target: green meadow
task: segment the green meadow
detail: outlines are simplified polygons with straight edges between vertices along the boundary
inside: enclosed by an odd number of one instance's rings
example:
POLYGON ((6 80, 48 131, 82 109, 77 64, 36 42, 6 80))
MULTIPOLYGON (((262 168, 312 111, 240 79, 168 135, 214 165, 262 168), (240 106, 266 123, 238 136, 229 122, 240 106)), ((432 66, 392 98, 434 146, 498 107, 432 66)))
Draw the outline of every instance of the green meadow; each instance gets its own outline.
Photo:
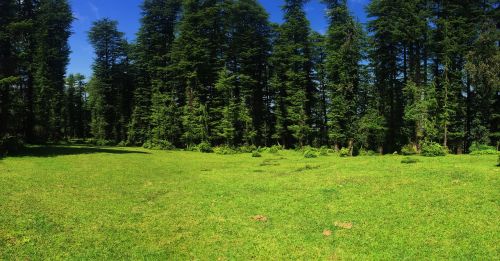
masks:
POLYGON ((373 260, 403 259, 414 260, 500 260, 500 169, 495 155, 476 156, 466 155, 429 158, 416 156, 418 163, 402 164, 403 156, 374 156, 343 158, 334 155, 306 158, 297 151, 264 152, 261 157, 253 157, 249 154, 224 155, 179 151, 155 151, 138 148, 121 148, 65 146, 31 147, 24 154, 0 159, 0 260, 98 259, 103 260, 129 259, 168 260, 288 260, 292 259, 373 260))

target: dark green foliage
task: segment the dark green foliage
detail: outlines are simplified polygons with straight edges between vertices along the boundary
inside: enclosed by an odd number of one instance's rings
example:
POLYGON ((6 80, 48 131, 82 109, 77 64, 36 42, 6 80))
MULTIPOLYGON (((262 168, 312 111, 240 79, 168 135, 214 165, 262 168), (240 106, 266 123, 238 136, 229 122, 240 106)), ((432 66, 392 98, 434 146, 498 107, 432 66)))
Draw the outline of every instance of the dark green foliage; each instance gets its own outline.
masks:
POLYGON ((477 142, 475 142, 469 147, 469 151, 471 155, 495 155, 500 153, 495 147, 486 145, 485 144, 481 144, 477 142))
POLYGON ((407 157, 405 158, 400 162, 403 164, 414 164, 419 162, 419 160, 414 158, 407 157))
POLYGON ((18 137, 14 136, 6 135, 7 136, 0 137, 0 157, 10 154, 19 152, 20 151, 24 148, 24 143, 22 139, 18 137))
POLYGON ((425 142, 422 144, 421 153, 424 156, 430 157, 443 156, 447 155, 447 151, 444 147, 437 143, 433 142, 425 142))

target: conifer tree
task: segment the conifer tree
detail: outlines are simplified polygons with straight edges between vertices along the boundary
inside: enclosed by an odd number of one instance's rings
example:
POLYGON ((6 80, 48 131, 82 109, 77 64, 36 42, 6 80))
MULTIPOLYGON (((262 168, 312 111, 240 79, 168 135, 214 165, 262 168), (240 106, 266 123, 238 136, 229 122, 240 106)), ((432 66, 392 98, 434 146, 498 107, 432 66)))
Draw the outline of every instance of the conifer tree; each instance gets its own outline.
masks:
POLYGON ((142 6, 142 15, 141 26, 138 36, 138 43, 136 49, 136 66, 139 71, 137 86, 134 96, 135 104, 131 124, 129 128, 129 142, 136 144, 143 144, 147 138, 155 140, 168 140, 173 143, 177 142, 180 131, 179 114, 177 110, 177 94, 167 79, 167 67, 172 65, 170 54, 175 36, 175 30, 181 6, 180 0, 146 0, 142 6))
POLYGON ((73 19, 71 10, 69 4, 66 0, 46 0, 41 1, 36 20, 36 50, 34 58, 34 62, 36 69, 34 76, 34 86, 36 125, 36 135, 43 140, 49 139, 53 140, 57 140, 61 138, 62 124, 62 114, 66 67, 69 62, 69 55, 70 51, 68 41, 69 37, 71 33, 70 29, 73 19))
POLYGON ((327 35, 326 52, 326 70, 328 82, 329 98, 330 102, 328 108, 329 113, 328 118, 329 136, 333 144, 337 148, 342 146, 347 147, 352 151, 356 130, 356 122, 359 118, 358 111, 358 91, 360 82, 359 69, 362 56, 362 31, 361 27, 350 14, 348 9, 346 0, 328 0, 324 1, 328 9, 329 27, 327 35))
POLYGON ((128 47, 126 42, 123 37, 123 33, 119 32, 117 28, 117 22, 105 18, 94 22, 93 26, 89 33, 89 39, 95 50, 96 56, 93 66, 93 78, 89 87, 90 96, 92 100, 92 131, 94 136, 100 140, 110 140, 116 142, 123 141, 126 137, 126 128, 128 123, 131 95, 134 90, 130 90, 130 80, 128 77, 129 69, 126 51, 128 47))
POLYGON ((279 30, 279 38, 273 51, 274 75, 272 81, 273 85, 278 97, 276 104, 276 133, 275 138, 283 142, 283 145, 289 147, 295 144, 299 146, 303 146, 310 143, 311 137, 313 117, 313 106, 315 102, 317 92, 312 80, 312 52, 311 48, 309 23, 305 15, 303 8, 306 0, 286 0, 283 8, 285 21, 279 30))

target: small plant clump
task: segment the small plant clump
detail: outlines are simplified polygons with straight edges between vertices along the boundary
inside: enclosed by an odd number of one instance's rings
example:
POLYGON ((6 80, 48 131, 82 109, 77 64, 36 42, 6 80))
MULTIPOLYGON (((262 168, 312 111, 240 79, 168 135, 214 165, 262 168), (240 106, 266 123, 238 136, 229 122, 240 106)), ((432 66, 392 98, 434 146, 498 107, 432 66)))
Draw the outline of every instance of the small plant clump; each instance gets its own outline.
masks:
POLYGON ((262 156, 258 151, 254 151, 253 153, 252 151, 252 157, 259 158, 257 157, 262 157, 262 156))
POLYGON ((147 140, 143 145, 144 148, 154 150, 172 150, 176 147, 168 141, 164 140, 147 140))
POLYGON ((350 150, 347 148, 343 148, 339 150, 339 156, 342 157, 347 157, 351 156, 350 150))
POLYGON ((422 149, 421 154, 424 156, 429 157, 446 156, 448 150, 439 144, 434 142, 426 142, 422 145, 422 149))
POLYGON ((316 158, 318 157, 318 153, 314 150, 313 149, 309 149, 305 151, 304 154, 303 154, 305 158, 316 158))
POLYGON ((277 145, 273 145, 273 146, 269 148, 269 152, 273 154, 276 154, 283 149, 281 146, 277 145))
POLYGON ((357 155, 362 156, 375 156, 378 154, 375 151, 371 150, 360 149, 359 152, 359 154, 357 155))
POLYGON ((229 155, 236 154, 239 152, 234 149, 228 146, 218 146, 220 147, 216 147, 212 150, 217 154, 224 155, 229 155))
POLYGON ((414 155, 418 154, 418 152, 416 146, 413 144, 408 144, 401 148, 401 154, 404 155, 414 155))
POLYGON ((211 145, 207 142, 203 142, 199 144, 196 147, 199 152, 206 153, 212 153, 213 151, 213 149, 211 145))

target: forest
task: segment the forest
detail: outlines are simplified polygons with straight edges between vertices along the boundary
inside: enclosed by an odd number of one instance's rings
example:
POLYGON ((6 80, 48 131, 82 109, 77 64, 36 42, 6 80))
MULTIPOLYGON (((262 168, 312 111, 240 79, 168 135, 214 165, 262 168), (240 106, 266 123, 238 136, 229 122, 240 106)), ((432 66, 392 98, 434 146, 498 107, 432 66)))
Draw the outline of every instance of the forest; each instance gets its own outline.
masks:
POLYGON ((70 51, 68 42, 74 17, 68 0, 1 0, 0 5, 0 140, 4 150, 17 141, 40 144, 79 140, 101 145, 140 146, 163 149, 220 146, 235 148, 243 146, 264 147, 278 145, 288 148, 314 147, 347 148, 352 156, 366 150, 392 154, 405 148, 420 151, 425 144, 439 145, 453 153, 467 153, 473 144, 500 146, 500 3, 493 0, 373 0, 365 7, 370 20, 364 25, 349 11, 347 0, 323 0, 327 10, 317 14, 328 18, 328 30, 322 34, 312 30, 304 9, 305 0, 286 0, 282 9, 284 20, 282 24, 271 23, 265 9, 255 0, 145 0, 142 5, 141 26, 134 41, 127 41, 117 22, 106 18, 95 21, 87 36, 95 54, 91 77, 66 73, 70 51))

